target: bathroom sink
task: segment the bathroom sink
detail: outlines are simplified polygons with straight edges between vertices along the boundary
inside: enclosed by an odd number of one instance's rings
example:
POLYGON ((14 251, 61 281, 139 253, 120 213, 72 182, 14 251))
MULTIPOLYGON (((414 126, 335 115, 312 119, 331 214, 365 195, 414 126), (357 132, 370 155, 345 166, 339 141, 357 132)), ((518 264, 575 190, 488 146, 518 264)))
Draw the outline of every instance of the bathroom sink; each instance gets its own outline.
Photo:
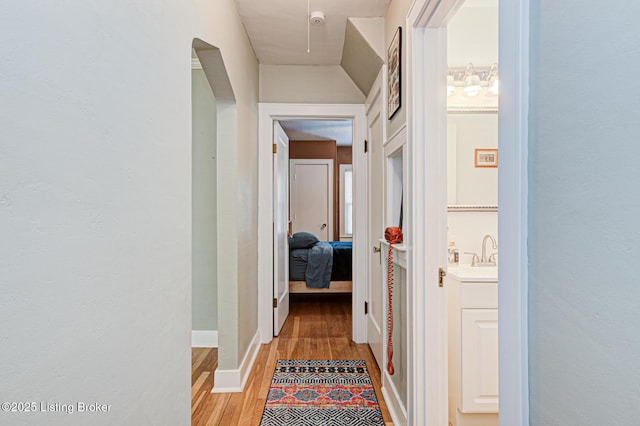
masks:
POLYGON ((448 274, 462 282, 496 282, 498 279, 498 270, 497 266, 493 266, 473 267, 468 265, 455 266, 457 267, 452 266, 448 267, 448 274))

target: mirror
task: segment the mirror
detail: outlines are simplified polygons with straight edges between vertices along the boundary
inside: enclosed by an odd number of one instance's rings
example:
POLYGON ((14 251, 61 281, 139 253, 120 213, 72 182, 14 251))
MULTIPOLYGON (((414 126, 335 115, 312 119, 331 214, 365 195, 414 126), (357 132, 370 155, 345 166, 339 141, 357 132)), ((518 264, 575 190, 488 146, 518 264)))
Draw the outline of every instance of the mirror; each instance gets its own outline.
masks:
POLYGON ((448 188, 447 195, 449 210, 497 210, 498 200, 498 116, 497 111, 470 111, 463 112, 455 111, 448 112, 447 178, 448 182, 448 188))

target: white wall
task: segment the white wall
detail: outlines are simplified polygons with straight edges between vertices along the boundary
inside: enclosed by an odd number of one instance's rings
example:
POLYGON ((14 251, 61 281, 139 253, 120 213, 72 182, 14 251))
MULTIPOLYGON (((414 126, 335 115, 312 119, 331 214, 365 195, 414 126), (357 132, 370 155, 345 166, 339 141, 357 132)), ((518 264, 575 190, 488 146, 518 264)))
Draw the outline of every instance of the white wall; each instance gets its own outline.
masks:
MULTIPOLYGON (((476 211, 472 212, 458 211, 452 211, 447 214, 448 226, 448 241, 454 240, 459 251, 460 255, 460 265, 470 265, 472 261, 472 255, 465 254, 465 252, 474 252, 481 256, 483 237, 487 234, 492 235, 497 241, 499 248, 500 242, 498 232, 498 221, 497 212, 485 211, 476 211)), ((497 251, 493 250, 490 242, 487 242, 486 249, 487 257, 497 251)))
POLYGON ((0 107, 0 230, 4 243, 0 247, 0 324, 1 401, 29 401, 71 404, 82 401, 112 404, 108 414, 62 415, 56 413, 14 414, 0 413, 2 424, 188 424, 190 416, 191 170, 191 43, 195 35, 223 50, 238 103, 239 127, 238 131, 239 179, 239 245, 249 250, 240 259, 238 292, 248 310, 241 325, 236 317, 238 343, 233 352, 242 352, 246 336, 255 333, 256 273, 256 169, 258 67, 232 0, 204 1, 67 2, 63 4, 34 0, 4 2, 0 22, 0 91, 3 101, 0 107))
POLYGON ((281 65, 260 65, 260 102, 271 103, 308 103, 361 104, 365 102, 365 97, 341 66, 303 66, 281 65))
POLYGON ((218 330, 217 302, 217 250, 216 237, 217 203, 216 156, 217 130, 216 101, 203 69, 193 69, 192 74, 192 104, 193 140, 192 159, 193 163, 192 176, 192 281, 192 330, 218 330))
POLYGON ((637 425, 637 408, 640 403, 639 334, 637 330, 640 289, 638 282, 640 250, 640 198, 637 194, 640 122, 636 112, 640 110, 640 82, 627 76, 640 65, 640 31, 631 31, 640 12, 640 4, 630 0, 603 4, 571 0, 563 2, 531 2, 531 65, 529 168, 530 201, 529 214, 529 333, 530 413, 532 425, 637 425), (610 82, 626 82, 618 89, 610 82))
POLYGON ((468 63, 472 63, 476 66, 487 67, 498 61, 498 1, 473 1, 467 0, 447 25, 447 61, 449 67, 465 67, 468 63))
POLYGON ((448 145, 447 172, 448 198, 448 204, 467 205, 490 205, 494 206, 498 204, 498 168, 480 167, 475 167, 475 149, 498 149, 498 114, 483 114, 457 113, 448 115, 447 141, 448 145))
MULTIPOLYGON (((408 86, 407 75, 407 44, 406 39, 407 35, 406 20, 409 8, 412 2, 408 0, 395 0, 390 3, 385 16, 384 29, 384 62, 387 62, 386 52, 396 32, 398 27, 402 27, 401 56, 401 107, 395 114, 392 120, 388 120, 387 105, 383 105, 382 119, 386 121, 386 134, 380 144, 390 143, 385 148, 373 146, 372 150, 380 149, 387 153, 391 150, 391 146, 397 146, 401 145, 405 156, 407 151, 406 133, 400 132, 406 125, 407 95, 408 86)), ((407 280, 407 274, 403 272, 396 279, 396 285, 399 291, 398 295, 394 295, 393 315, 394 319, 394 365, 397 373, 389 378, 397 392, 397 400, 389 402, 395 407, 399 407, 403 410, 411 409, 410 404, 411 397, 408 386, 412 380, 413 368, 409 352, 411 343, 409 342, 411 330, 407 323, 409 312, 408 312, 410 288, 413 284, 407 280)), ((407 191, 407 185, 406 178, 409 173, 405 170, 400 172, 402 191, 407 191)), ((401 157, 397 157, 390 163, 397 167, 408 160, 401 157)), ((403 230, 412 229, 412 225, 403 220, 403 230)), ((405 234, 405 242, 411 244, 413 237, 405 234)), ((398 192, 394 194, 387 193, 387 198, 391 201, 398 192)), ((390 398, 394 398, 394 392, 389 392, 390 386, 386 394, 390 398)), ((387 387, 385 380, 383 377, 383 386, 387 387)), ((404 419, 398 418, 394 420, 400 422, 404 419)), ((395 217, 395 212, 388 211, 395 217)), ((386 86, 386 81, 383 85, 383 91, 386 86)), ((389 225, 397 226, 397 222, 389 225)), ((387 78, 386 72, 382 78, 387 78)), ((382 98, 386 99, 387 93, 382 98)))

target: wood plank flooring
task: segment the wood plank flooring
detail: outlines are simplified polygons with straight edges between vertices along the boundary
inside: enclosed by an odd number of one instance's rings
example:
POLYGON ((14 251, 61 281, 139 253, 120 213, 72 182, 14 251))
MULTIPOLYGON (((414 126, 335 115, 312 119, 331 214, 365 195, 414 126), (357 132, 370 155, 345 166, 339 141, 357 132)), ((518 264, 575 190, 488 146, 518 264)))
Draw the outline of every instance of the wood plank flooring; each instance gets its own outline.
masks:
POLYGON ((240 393, 210 394, 213 384, 213 372, 217 366, 217 349, 199 348, 192 348, 192 425, 251 426, 259 425, 272 376, 277 359, 362 359, 366 361, 386 425, 391 425, 391 419, 381 391, 381 373, 367 344, 355 344, 351 339, 351 295, 317 295, 291 295, 290 313, 279 336, 270 343, 261 347, 244 391, 240 393))

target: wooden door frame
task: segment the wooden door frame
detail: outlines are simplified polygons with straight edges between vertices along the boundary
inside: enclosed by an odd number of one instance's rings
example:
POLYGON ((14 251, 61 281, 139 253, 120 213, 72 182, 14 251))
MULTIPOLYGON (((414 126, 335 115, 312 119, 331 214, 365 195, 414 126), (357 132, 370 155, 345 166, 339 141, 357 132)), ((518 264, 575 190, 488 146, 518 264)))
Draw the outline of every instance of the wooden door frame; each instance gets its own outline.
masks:
MULTIPOLYGON (((409 11, 407 21, 407 77, 409 84, 407 117, 411 166, 408 214, 415 240, 409 257, 409 284, 414 287, 414 301, 409 314, 413 325, 410 336, 411 355, 408 410, 409 424, 436 426, 448 424, 447 413, 446 340, 446 319, 442 319, 442 312, 446 312, 446 299, 437 288, 437 267, 446 265, 446 235, 442 223, 446 224, 446 173, 438 163, 446 159, 446 107, 446 23, 463 0, 415 0, 409 11)), ((499 73, 500 77, 499 134, 500 165, 499 170, 499 233, 501 237, 499 271, 499 346, 500 426, 524 426, 529 425, 527 287, 528 178, 527 173, 529 82, 529 0, 515 0, 499 3, 499 73)))
POLYGON ((273 338, 272 304, 273 250, 271 241, 273 218, 272 193, 272 150, 273 124, 274 120, 291 119, 329 119, 333 118, 353 120, 354 215, 353 254, 352 338, 355 343, 366 343, 366 317, 364 313, 364 304, 367 298, 366 279, 367 258, 366 254, 367 238, 367 200, 366 196, 367 174, 367 159, 362 146, 366 137, 366 121, 364 104, 303 104, 259 103, 258 176, 258 329, 262 343, 270 343, 273 338))
MULTIPOLYGON (((329 236, 328 241, 333 241, 334 233, 334 190, 335 182, 334 161, 333 159, 289 159, 289 183, 290 195, 293 182, 292 178, 293 176, 293 170, 291 165, 296 164, 320 164, 328 166, 330 182, 328 184, 328 211, 327 225, 328 231, 327 235, 329 236)), ((290 201, 290 211, 293 197, 290 196, 289 203, 290 201)), ((288 218, 292 221, 291 214, 291 210, 288 218)))

